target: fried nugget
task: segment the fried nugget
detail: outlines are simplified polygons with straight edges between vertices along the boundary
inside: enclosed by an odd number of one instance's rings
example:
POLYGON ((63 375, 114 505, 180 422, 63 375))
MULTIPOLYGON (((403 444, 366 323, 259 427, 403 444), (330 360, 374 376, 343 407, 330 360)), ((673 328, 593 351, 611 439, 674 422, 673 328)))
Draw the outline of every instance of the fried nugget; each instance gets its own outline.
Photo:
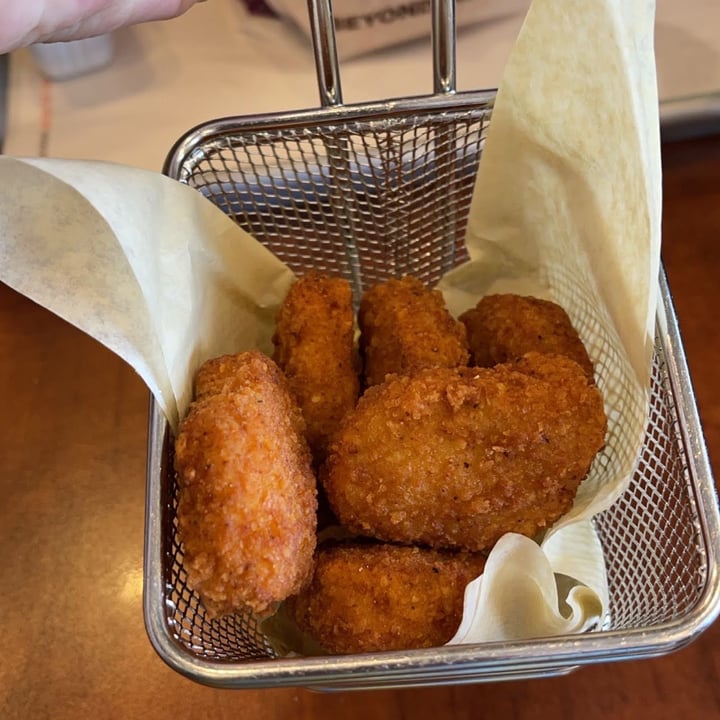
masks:
POLYGON ((328 497, 337 518, 352 532, 388 541, 480 551, 491 547, 503 534, 511 531, 533 537, 570 509, 578 487, 605 441, 606 423, 602 397, 577 363, 563 356, 530 353, 520 361, 490 368, 430 369, 407 376, 395 376, 366 392, 353 412, 347 416, 333 442, 322 478, 328 497))
POLYGON ((513 360, 529 352, 536 352, 565 355, 581 365, 589 378, 593 378, 593 366, 586 349, 564 309, 554 302, 532 297, 509 294, 498 294, 483 297, 474 308, 463 313, 459 318, 465 324, 473 365, 487 367, 513 360))
POLYGON ((359 393, 358 361, 354 345, 354 329, 351 287, 347 281, 313 272, 297 280, 292 286, 278 314, 273 342, 275 347, 274 358, 285 374, 307 424, 307 439, 317 464, 325 458, 329 438, 337 428, 341 419, 356 403, 359 393))
POLYGON ((198 592, 210 617, 240 611, 263 614, 288 596, 299 591, 310 577, 316 540, 316 480, 311 468, 309 449, 301 432, 305 424, 280 370, 267 356, 255 351, 209 360, 196 375, 196 398, 180 426, 175 445, 175 466, 179 487, 177 519, 189 584, 198 592))
POLYGON ((484 571, 484 556, 389 545, 350 544, 318 548, 312 581, 302 593, 288 600, 285 607, 300 629, 310 636, 327 652, 340 654, 431 647, 444 644, 455 634, 462 618, 465 586, 484 571))
POLYGON ((365 292, 361 300, 358 319, 361 332, 360 343, 364 364, 365 383, 369 387, 383 382, 387 374, 405 374, 425 368, 466 366, 469 358, 465 327, 449 314, 440 291, 428 289, 420 280, 409 276, 376 285, 365 292))

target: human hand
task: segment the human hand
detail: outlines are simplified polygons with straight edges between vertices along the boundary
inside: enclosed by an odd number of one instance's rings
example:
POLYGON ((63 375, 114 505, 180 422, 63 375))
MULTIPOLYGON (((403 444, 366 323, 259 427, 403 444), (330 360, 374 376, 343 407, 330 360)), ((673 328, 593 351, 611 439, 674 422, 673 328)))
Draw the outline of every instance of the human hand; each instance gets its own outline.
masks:
POLYGON ((0 0, 0 54, 38 42, 69 41, 104 34, 125 26, 153 20, 169 19, 183 13, 199 0, 0 0))

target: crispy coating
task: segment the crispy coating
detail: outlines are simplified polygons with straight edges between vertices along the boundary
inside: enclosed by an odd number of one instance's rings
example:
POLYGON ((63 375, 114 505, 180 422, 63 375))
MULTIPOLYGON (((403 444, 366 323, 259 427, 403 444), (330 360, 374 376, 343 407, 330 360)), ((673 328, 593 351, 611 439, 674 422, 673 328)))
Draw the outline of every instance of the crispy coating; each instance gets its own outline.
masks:
POLYGON ((485 557, 477 554, 453 553, 403 546, 350 544, 318 548, 312 581, 301 594, 288 600, 286 607, 298 626, 328 652, 338 654, 433 647, 446 643, 456 632, 462 618, 465 586, 484 571, 485 557))
POLYGON ((309 449, 300 431, 305 425, 280 370, 270 359, 256 351, 210 360, 197 374, 196 387, 199 394, 181 423, 175 446, 175 466, 179 483, 178 526, 190 586, 198 592, 210 616, 246 611, 262 614, 289 595, 298 592, 310 577, 316 540, 316 480, 311 469, 309 449))
POLYGON ((529 352, 537 352, 564 355, 576 361, 584 370, 589 378, 593 378, 593 367, 586 350, 564 309, 553 302, 537 298, 512 294, 499 294, 483 297, 474 308, 462 314, 459 319, 465 324, 473 365, 487 367, 513 360, 529 352))
POLYGON ((364 363, 364 383, 369 387, 383 382, 387 374, 406 374, 425 368, 466 366, 469 358, 465 327, 453 318, 445 307, 443 296, 439 291, 432 291, 416 278, 406 276, 400 279, 393 279, 370 288, 362 297, 358 318, 361 334, 360 342, 364 363))
MULTIPOLYGON (((196 373, 194 383, 194 393, 196 401, 204 400, 211 395, 241 393, 246 391, 248 387, 259 386, 269 382, 277 386, 281 394, 287 393, 288 389, 287 380, 276 364, 258 350, 232 355, 225 355, 210 359, 203 363, 196 373)), ((291 401, 287 409, 287 416, 295 433, 303 437, 306 432, 306 423, 298 409, 296 403, 291 401)))
POLYGON ((506 531, 533 537, 570 509, 578 487, 597 452, 603 447, 607 424, 601 395, 577 363, 563 356, 532 353, 517 362, 489 368, 429 369, 407 376, 395 376, 366 392, 354 411, 347 416, 332 445, 322 480, 336 516, 350 531, 389 541, 477 551, 490 548, 506 531))
POLYGON ((354 343, 354 329, 351 287, 347 281, 313 272, 297 280, 292 286, 277 316, 275 333, 273 340, 275 347, 274 358, 285 374, 307 424, 307 439, 316 462, 321 462, 325 457, 330 436, 335 432, 341 419, 356 403, 359 393, 358 363, 354 343))

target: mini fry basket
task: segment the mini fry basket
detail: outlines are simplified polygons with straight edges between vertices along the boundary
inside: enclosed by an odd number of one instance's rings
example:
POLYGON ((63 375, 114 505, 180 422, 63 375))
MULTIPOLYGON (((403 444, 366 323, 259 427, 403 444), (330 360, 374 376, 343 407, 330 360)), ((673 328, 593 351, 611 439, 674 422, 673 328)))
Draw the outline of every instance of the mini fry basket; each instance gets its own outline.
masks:
MULTIPOLYGON (((340 656, 277 658, 252 616, 237 615, 209 621, 195 593, 188 587, 176 525, 177 487, 173 469, 171 433, 155 401, 151 403, 147 494, 144 605, 147 632, 157 652, 175 670, 199 682, 225 688, 297 686, 326 690, 454 684, 561 675, 587 664, 663 655, 684 646, 707 628, 719 613, 717 500, 678 327, 666 278, 662 274, 648 425, 635 473, 624 495, 593 520, 603 548, 609 581, 610 607, 602 627, 586 634, 519 641, 340 656)), ((327 0, 309 0, 322 109, 216 120, 192 129, 177 142, 166 160, 166 174, 199 190, 299 274, 312 268, 348 278, 358 299, 363 288, 390 277, 411 274, 430 284, 467 258, 463 240, 477 166, 492 113, 494 92, 455 93, 454 5, 444 0, 432 0, 434 95, 356 105, 342 104, 331 9, 327 0)))

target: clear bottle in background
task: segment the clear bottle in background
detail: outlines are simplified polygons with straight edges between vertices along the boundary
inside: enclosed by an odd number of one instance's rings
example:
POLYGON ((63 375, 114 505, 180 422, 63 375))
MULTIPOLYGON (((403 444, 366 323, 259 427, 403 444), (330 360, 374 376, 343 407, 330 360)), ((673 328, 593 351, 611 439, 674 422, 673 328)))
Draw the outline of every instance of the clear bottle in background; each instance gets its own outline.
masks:
POLYGON ((53 80, 63 80, 98 70, 110 64, 113 56, 113 34, 106 34, 95 37, 73 41, 41 44, 34 44, 30 49, 37 64, 44 75, 53 80))

